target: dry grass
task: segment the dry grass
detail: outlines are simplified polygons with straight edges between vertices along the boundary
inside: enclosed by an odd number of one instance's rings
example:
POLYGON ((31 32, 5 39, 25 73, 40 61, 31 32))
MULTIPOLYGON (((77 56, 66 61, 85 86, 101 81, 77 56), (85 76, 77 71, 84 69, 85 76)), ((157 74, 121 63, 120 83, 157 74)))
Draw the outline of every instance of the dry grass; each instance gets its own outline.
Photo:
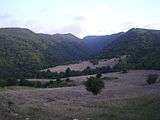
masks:
MULTIPOLYGON (((91 69, 95 69, 97 67, 108 66, 112 67, 116 64, 117 64, 119 59, 117 58, 112 58, 114 59, 108 59, 110 60, 106 59, 99 60, 99 61, 97 65, 93 65, 90 61, 85 61, 75 64, 61 65, 55 67, 49 68, 47 68, 52 72, 65 72, 65 71, 68 67, 72 70, 79 71, 81 71, 88 67, 93 68, 91 69)), ((47 69, 43 70, 46 71, 47 69)))
MULTIPOLYGON (((140 116, 141 110, 146 110, 145 115, 147 115, 147 111, 150 107, 145 108, 144 106, 138 107, 141 97, 146 96, 146 99, 149 99, 150 102, 154 102, 148 98, 154 94, 159 96, 160 92, 160 82, 152 85, 147 85, 145 79, 148 74, 155 73, 160 75, 160 71, 155 71, 138 70, 134 71, 130 71, 126 74, 116 73, 112 73, 104 74, 103 77, 117 77, 120 79, 106 80, 105 83, 105 88, 100 95, 94 96, 90 93, 86 91, 83 85, 77 84, 79 86, 71 87, 55 88, 45 89, 41 89, 17 87, 8 88, 0 91, 0 120, 24 120, 27 118, 30 120, 72 120, 76 118, 80 120, 85 120, 88 116, 96 120, 106 120, 110 116, 116 120, 115 118, 119 116, 125 119, 125 112, 120 110, 124 108, 118 105, 123 104, 129 107, 128 110, 131 111, 126 114, 130 117, 126 120, 135 120, 131 117, 132 115, 134 119, 134 115, 140 116), (129 110, 135 105, 132 105, 132 100, 136 99, 138 101, 136 105, 139 112, 129 110), (115 108, 119 108, 119 112, 115 114, 111 114, 117 109, 115 108), (110 108, 107 103, 110 103, 110 108), (112 112, 112 107, 115 107, 112 112), (143 107, 145 109, 139 109, 143 107)), ((87 76, 80 77, 75 77, 71 79, 74 81, 81 81, 81 82, 85 81, 87 76)), ((155 98, 155 95, 154 98, 158 101, 160 97, 155 98)), ((152 112, 153 115, 148 115, 149 118, 154 115, 152 112)), ((152 104, 154 109, 155 104, 152 104)), ((139 120, 139 116, 137 119, 139 120)), ((148 120, 150 119, 145 119, 148 120)))

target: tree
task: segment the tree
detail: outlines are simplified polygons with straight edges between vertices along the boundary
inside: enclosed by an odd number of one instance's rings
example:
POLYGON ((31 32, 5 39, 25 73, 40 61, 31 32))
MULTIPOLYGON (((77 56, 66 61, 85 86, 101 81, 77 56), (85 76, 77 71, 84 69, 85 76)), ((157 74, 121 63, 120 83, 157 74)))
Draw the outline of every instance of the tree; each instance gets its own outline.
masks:
POLYGON ((102 79, 94 77, 89 77, 91 78, 86 78, 88 79, 84 84, 86 88, 90 93, 91 91, 93 95, 96 95, 100 93, 102 89, 103 87, 104 89, 104 83, 102 79))
POLYGON ((152 84, 156 83, 157 80, 159 76, 158 74, 149 74, 146 80, 146 81, 148 84, 152 84))
POLYGON ((123 69, 122 72, 123 73, 128 73, 127 69, 123 69))
POLYGON ((35 81, 35 83, 34 87, 39 88, 43 87, 42 86, 42 83, 39 81, 35 81))
POLYGON ((99 63, 97 59, 93 59, 89 61, 94 65, 98 65, 98 63, 99 63))
POLYGON ((101 78, 102 76, 101 72, 100 74, 99 72, 97 75, 96 73, 96 78, 101 78))
POLYGON ((82 71, 85 75, 89 75, 92 74, 92 71, 90 67, 88 66, 87 68, 82 71))
POLYGON ((68 67, 65 72, 66 77, 70 77, 71 76, 71 72, 72 72, 70 68, 68 67))
POLYGON ((0 79, 0 87, 4 87, 8 85, 7 84, 6 80, 2 79, 0 79))
POLYGON ((20 79, 19 84, 21 86, 32 86, 31 82, 25 79, 20 79))
POLYGON ((7 86, 11 86, 18 85, 19 81, 18 80, 14 78, 9 78, 11 79, 6 79, 7 85, 7 86))
POLYGON ((71 81, 70 78, 65 78, 67 79, 64 81, 69 82, 71 81))

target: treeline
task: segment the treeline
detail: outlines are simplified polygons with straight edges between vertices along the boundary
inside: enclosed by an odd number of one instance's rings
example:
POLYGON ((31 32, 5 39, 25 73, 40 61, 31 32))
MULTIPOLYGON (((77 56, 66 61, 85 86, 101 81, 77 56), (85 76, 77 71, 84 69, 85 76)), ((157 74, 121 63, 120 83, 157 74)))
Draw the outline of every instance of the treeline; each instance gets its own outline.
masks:
POLYGON ((59 87, 70 86, 74 86, 73 82, 69 78, 63 79, 65 80, 58 79, 47 81, 42 81, 44 82, 38 81, 32 81, 25 79, 15 79, 11 78, 13 79, 0 79, 0 87, 13 86, 25 86, 29 87, 42 88, 50 88, 59 87))
POLYGON ((67 68, 65 72, 61 72, 59 73, 55 72, 51 72, 50 70, 38 72, 36 76, 34 76, 38 79, 52 79, 63 78, 76 76, 91 75, 99 73, 104 73, 115 72, 119 69, 112 68, 109 66, 104 66, 102 67, 98 67, 94 69, 93 69, 89 67, 88 67, 82 71, 78 71, 72 70, 69 68, 67 68))

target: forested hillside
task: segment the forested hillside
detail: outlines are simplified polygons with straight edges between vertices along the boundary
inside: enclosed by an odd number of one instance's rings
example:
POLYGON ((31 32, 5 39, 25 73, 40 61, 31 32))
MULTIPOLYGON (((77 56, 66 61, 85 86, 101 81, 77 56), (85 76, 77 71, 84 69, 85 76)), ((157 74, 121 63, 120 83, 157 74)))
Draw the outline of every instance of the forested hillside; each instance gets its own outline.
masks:
POLYGON ((37 34, 27 29, 17 28, 2 28, 0 31, 0 77, 7 77, 12 76, 21 77, 18 75, 25 76, 31 76, 27 74, 29 74, 34 72, 40 69, 60 64, 63 64, 71 61, 82 60, 86 58, 86 54, 87 56, 89 55, 88 51, 90 51, 88 49, 79 38, 76 37, 71 34, 57 34, 53 35, 41 34, 37 34))
POLYGON ((77 61, 82 61, 88 59, 95 59, 108 58, 119 57, 125 55, 127 56, 125 63, 121 64, 121 67, 124 67, 136 69, 160 69, 160 31, 156 30, 138 29, 132 29, 124 33, 122 32, 117 34, 102 36, 90 36, 83 38, 85 39, 80 39, 75 36, 71 34, 56 34, 52 35, 35 33, 27 29, 17 28, 1 28, 0 31, 0 78, 11 77, 13 76, 18 78, 23 77, 32 77, 36 71, 57 65, 61 64, 65 64, 77 61))
POLYGON ((160 31, 158 30, 152 30, 142 29, 136 28, 138 29, 132 29, 128 31, 119 37, 107 46, 104 50, 101 55, 98 55, 103 58, 103 57, 107 58, 118 57, 123 55, 127 55, 126 64, 125 66, 130 68, 143 69, 160 69, 160 31))
POLYGON ((108 35, 102 36, 87 36, 83 38, 83 40, 86 46, 91 50, 93 56, 94 58, 94 55, 98 54, 103 51, 104 48, 107 47, 108 44, 115 40, 117 39, 115 38, 118 38, 121 34, 122 36, 123 32, 120 32, 120 33, 108 35))

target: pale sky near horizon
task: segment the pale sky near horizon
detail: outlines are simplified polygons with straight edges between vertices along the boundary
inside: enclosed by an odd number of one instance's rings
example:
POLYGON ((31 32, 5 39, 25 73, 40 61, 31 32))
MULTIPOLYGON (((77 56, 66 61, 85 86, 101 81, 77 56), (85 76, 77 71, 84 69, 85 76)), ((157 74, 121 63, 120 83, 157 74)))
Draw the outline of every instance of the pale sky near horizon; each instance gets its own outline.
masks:
POLYGON ((131 28, 141 28, 156 29, 160 29, 160 0, 0 0, 0 27, 19 27, 31 29, 32 31, 50 34, 61 33, 71 33, 81 38, 87 35, 103 35, 110 34, 118 32, 125 31, 131 28))

